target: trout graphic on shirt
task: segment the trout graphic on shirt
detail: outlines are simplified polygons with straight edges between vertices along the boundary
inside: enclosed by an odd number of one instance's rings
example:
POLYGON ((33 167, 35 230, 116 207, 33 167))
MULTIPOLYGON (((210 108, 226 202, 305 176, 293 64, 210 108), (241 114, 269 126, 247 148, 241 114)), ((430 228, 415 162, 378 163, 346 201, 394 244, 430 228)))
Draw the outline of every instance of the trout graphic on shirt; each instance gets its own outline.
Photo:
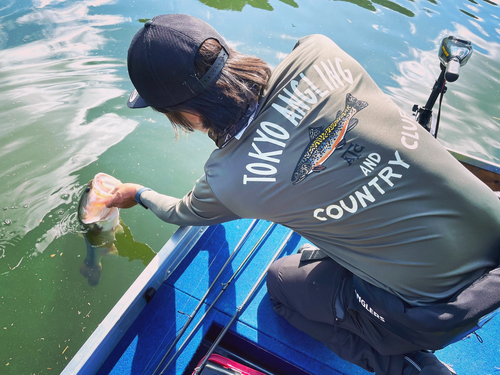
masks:
POLYGON ((368 103, 357 99, 349 93, 346 96, 346 105, 343 111, 339 110, 335 119, 332 123, 327 126, 309 128, 309 133, 310 141, 303 153, 293 173, 291 180, 294 185, 304 180, 310 174, 314 172, 319 172, 327 168, 323 164, 333 153, 336 149, 342 147, 346 142, 344 138, 346 133, 353 129, 359 121, 353 117, 358 112, 368 106, 368 103))

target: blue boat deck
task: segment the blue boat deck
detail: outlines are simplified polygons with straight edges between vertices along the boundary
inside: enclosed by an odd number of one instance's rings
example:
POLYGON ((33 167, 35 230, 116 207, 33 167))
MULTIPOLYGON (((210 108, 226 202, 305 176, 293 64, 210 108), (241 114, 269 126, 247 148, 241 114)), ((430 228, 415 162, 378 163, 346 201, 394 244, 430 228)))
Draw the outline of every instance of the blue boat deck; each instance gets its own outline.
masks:
MULTIPOLYGON (((101 367, 97 374, 152 374, 182 327, 250 225, 251 220, 240 220, 208 228, 179 266, 159 287, 154 297, 145 307, 101 367)), ((325 346, 297 330, 273 311, 264 281, 244 308, 220 345, 220 350, 227 350, 274 374, 339 374, 360 375, 368 373, 356 366, 341 360, 325 346)), ((208 344, 230 320, 244 300, 290 231, 276 224, 271 230, 244 267, 225 291, 180 353, 164 373, 169 374, 191 374, 197 362, 206 353, 208 344)), ((458 374, 478 375, 500 374, 500 347, 498 340, 500 321, 498 315, 479 332, 483 344, 473 335, 436 353, 441 360, 452 365, 458 374)), ((224 271, 203 305, 176 346, 180 347, 221 290, 222 284, 229 279, 271 223, 259 221, 241 248, 224 271)), ((295 253, 304 240, 294 233, 280 256, 295 253)))

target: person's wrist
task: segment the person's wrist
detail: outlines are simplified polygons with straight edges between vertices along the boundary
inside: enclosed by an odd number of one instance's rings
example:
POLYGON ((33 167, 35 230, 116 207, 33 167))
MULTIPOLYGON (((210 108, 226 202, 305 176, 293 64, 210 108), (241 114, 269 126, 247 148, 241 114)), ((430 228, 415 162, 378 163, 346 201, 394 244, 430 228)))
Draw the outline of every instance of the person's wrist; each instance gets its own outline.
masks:
POLYGON ((141 198, 141 194, 146 191, 150 191, 153 190, 147 187, 140 187, 142 188, 138 189, 135 195, 135 202, 136 202, 142 206, 146 209, 148 209, 148 207, 142 202, 141 198))

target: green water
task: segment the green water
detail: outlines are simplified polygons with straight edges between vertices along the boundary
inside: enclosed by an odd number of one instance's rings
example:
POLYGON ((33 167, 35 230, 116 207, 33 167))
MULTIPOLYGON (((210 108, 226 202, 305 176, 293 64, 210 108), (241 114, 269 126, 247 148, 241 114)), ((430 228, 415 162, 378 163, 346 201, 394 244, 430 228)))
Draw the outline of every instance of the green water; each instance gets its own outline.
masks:
POLYGON ((60 372, 176 228, 159 220, 141 207, 120 211, 126 231, 116 239, 119 255, 109 255, 102 258, 102 275, 98 286, 90 286, 78 270, 86 255, 86 248, 76 220, 76 206, 84 185, 98 172, 106 172, 125 182, 136 182, 178 197, 184 195, 203 172, 203 165, 214 146, 203 134, 194 134, 177 140, 165 117, 148 110, 128 110, 124 102, 132 88, 127 75, 125 61, 128 44, 143 20, 164 13, 188 13, 210 22, 226 37, 230 45, 244 53, 259 55, 275 67, 291 49, 299 37, 313 33, 325 33, 362 63, 378 84, 403 108, 410 112, 413 103, 424 104, 439 72, 437 49, 442 38, 450 34, 471 40, 476 50, 456 83, 450 83, 444 100, 440 136, 442 144, 500 164, 500 4, 498 0, 441 1, 398 0, 304 1, 284 0, 186 1, 132 0, 1 0, 0 8, 0 374, 55 374, 60 372))

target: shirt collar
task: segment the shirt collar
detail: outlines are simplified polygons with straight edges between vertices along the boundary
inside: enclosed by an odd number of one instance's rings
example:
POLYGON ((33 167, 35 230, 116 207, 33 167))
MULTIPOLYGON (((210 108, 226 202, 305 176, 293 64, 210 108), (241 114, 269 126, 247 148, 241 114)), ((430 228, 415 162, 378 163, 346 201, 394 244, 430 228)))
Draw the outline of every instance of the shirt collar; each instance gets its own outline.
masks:
POLYGON ((255 100, 250 103, 245 113, 239 121, 225 129, 222 133, 216 134, 210 130, 208 135, 216 144, 219 149, 221 149, 227 145, 233 138, 239 139, 242 135, 245 130, 248 126, 253 120, 257 111, 258 107, 258 102, 259 101, 255 100))

